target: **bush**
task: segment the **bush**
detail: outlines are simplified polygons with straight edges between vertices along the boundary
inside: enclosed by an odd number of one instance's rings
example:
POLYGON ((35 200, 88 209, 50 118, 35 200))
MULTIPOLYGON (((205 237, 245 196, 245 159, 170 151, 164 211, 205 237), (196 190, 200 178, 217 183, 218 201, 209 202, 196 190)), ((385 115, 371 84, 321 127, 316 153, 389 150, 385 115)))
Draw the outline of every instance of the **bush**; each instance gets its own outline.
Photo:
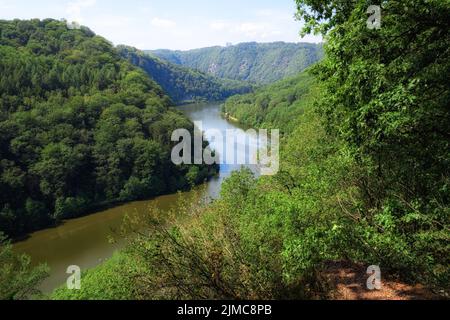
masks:
POLYGON ((99 266, 82 274, 81 285, 81 290, 72 290, 62 287, 54 291, 50 297, 53 300, 130 300, 135 299, 134 288, 136 287, 135 276, 140 269, 139 262, 128 257, 126 252, 116 254, 106 262, 99 266))
POLYGON ((31 261, 29 257, 25 255, 21 255, 14 253, 11 244, 6 239, 2 233, 0 233, 0 300, 15 300, 26 299, 41 294, 37 289, 38 285, 48 276, 48 267, 44 265, 40 265, 36 267, 32 267, 31 261))

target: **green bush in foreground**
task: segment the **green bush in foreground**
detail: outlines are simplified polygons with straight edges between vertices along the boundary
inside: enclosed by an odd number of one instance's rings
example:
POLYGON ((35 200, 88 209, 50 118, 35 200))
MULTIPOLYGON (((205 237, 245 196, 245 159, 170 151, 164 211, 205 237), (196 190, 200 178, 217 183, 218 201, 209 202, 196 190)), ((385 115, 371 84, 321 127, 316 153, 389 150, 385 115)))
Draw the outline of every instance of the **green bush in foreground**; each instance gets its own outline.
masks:
POLYGON ((2 233, 0 233, 0 300, 15 300, 26 299, 41 293, 36 289, 41 282, 47 277, 49 269, 44 264, 37 267, 32 267, 30 258, 25 255, 20 255, 13 252, 12 245, 6 239, 2 233))
MULTIPOLYGON (((142 299, 284 299, 325 297, 327 293, 327 284, 320 281, 321 263, 327 260, 340 258, 336 240, 340 234, 340 225, 347 221, 339 216, 340 208, 336 199, 340 197, 346 198, 355 191, 344 188, 342 181, 352 164, 351 159, 344 154, 340 154, 336 145, 332 141, 322 146, 325 135, 313 113, 307 112, 300 127, 296 133, 295 140, 300 136, 307 138, 303 143, 288 144, 293 148, 286 153, 300 155, 302 159, 286 157, 286 162, 290 163, 278 177, 255 179, 249 170, 237 171, 224 183, 221 198, 210 205, 181 205, 176 215, 178 219, 151 222, 148 230, 132 240, 128 248, 131 260, 140 261, 142 268, 136 276, 135 298, 142 299), (290 175, 298 183, 291 185, 286 183, 286 175, 290 175), (341 190, 337 195, 335 190, 341 190)), ((99 275, 101 271, 94 271, 99 275)))
POLYGON ((50 297, 53 300, 130 300, 135 298, 136 277, 142 269, 138 262, 128 256, 126 252, 115 253, 113 257, 101 265, 82 274, 81 286, 81 290, 69 290, 64 286, 54 291, 50 297))
MULTIPOLYGON (((290 128, 283 137, 281 170, 277 176, 255 179, 247 169, 234 174, 224 183, 221 198, 209 206, 185 207, 184 218, 167 223, 152 223, 150 230, 131 242, 130 255, 144 267, 136 274, 135 297, 143 299, 279 299, 329 297, 330 289, 320 275, 328 261, 343 260, 380 266, 383 273, 413 283, 422 283, 440 290, 448 290, 450 265, 449 163, 448 142, 450 88, 448 84, 450 31, 448 18, 450 10, 448 2, 433 0, 384 1, 383 28, 377 31, 366 28, 368 3, 349 0, 297 0, 299 15, 306 20, 306 31, 316 28, 327 36, 326 59, 314 70, 318 87, 313 96, 292 114, 292 119, 279 122, 290 128)), ((251 124, 270 126, 290 112, 288 107, 297 103, 288 90, 278 98, 270 86, 267 93, 262 90, 251 96, 255 101, 242 102, 246 97, 233 98, 230 103, 237 102, 235 113, 249 114, 251 124), (252 119, 246 107, 256 111, 260 119, 252 119), (280 98, 280 103, 270 104, 280 98)))

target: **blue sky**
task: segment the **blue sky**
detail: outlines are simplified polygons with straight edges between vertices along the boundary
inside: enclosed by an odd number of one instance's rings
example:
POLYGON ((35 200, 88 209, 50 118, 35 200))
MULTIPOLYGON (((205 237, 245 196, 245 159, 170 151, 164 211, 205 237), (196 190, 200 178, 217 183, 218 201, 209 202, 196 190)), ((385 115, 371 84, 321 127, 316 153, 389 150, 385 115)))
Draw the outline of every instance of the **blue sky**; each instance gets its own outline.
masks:
POLYGON ((107 38, 115 44, 124 44, 133 46, 143 49, 158 49, 163 48, 184 50, 209 46, 252 41, 263 42, 281 41, 292 42, 320 42, 321 38, 313 36, 308 36, 302 39, 298 34, 302 24, 294 19, 294 15, 296 8, 294 0, 129 0, 125 1, 109 0, 0 0, 0 19, 65 18, 71 21, 77 21, 89 27, 98 34, 107 38))

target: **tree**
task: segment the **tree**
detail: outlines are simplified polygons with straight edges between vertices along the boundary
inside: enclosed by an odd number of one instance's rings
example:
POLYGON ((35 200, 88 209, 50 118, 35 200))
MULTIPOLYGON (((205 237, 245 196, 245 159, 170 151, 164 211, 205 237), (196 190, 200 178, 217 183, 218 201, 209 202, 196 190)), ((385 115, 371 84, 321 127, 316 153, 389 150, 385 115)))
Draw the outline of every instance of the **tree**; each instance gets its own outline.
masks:
POLYGON ((0 300, 17 300, 29 298, 33 295, 40 293, 36 288, 48 275, 48 267, 41 265, 37 267, 32 267, 30 258, 25 255, 20 255, 13 252, 12 247, 10 243, 3 234, 0 233, 0 300))
POLYGON ((354 225, 363 234, 369 234, 388 265, 414 273, 428 276, 442 283, 448 279, 448 273, 442 269, 449 262, 440 252, 446 245, 449 221, 450 159, 449 155, 450 101, 450 88, 447 76, 450 70, 450 5, 448 1, 432 0, 372 1, 369 5, 379 5, 382 9, 382 29, 368 29, 367 24, 369 3, 365 1, 337 0, 297 0, 299 17, 306 21, 304 32, 321 32, 326 38, 326 58, 316 69, 316 73, 325 85, 326 91, 323 98, 318 105, 329 133, 344 141, 360 168, 356 182, 362 193, 364 223, 354 225), (403 248, 394 254, 394 243, 404 243, 403 248), (388 256, 382 254, 383 250, 390 252, 388 256))
POLYGON ((208 74, 167 62, 152 55, 140 51, 134 48, 123 46, 119 46, 119 50, 121 55, 135 65, 141 68, 153 79, 158 83, 174 102, 179 103, 191 101, 216 101, 223 100, 234 94, 240 94, 249 92, 253 88, 250 84, 234 80, 220 79, 208 74))
POLYGON ((88 29, 70 30, 64 22, 49 19, 25 21, 0 21, 0 178, 0 230, 13 237, 53 224, 61 219, 79 216, 95 205, 128 199, 140 199, 186 188, 186 169, 172 165, 170 159, 170 134, 173 129, 183 127, 193 131, 193 124, 181 113, 170 110, 170 99, 154 81, 143 71, 127 62, 111 44, 88 29), (172 177, 178 182, 171 187, 166 181, 168 176, 172 177))

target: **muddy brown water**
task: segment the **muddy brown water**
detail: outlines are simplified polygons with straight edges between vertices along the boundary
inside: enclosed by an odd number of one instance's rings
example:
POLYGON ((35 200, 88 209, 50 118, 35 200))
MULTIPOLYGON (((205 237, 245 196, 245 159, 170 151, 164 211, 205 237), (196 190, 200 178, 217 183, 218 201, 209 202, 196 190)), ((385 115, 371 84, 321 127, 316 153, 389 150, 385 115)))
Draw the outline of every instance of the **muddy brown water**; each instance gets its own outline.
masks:
MULTIPOLYGON (((83 217, 66 221, 57 227, 43 230, 33 233, 25 240, 14 244, 14 249, 18 252, 28 254, 32 259, 33 264, 46 263, 50 268, 50 275, 43 283, 40 288, 44 293, 49 293, 66 282, 68 276, 66 272, 69 265, 76 265, 85 270, 95 267, 109 258, 124 245, 125 241, 117 237, 117 231, 123 223, 124 217, 128 214, 146 215, 150 213, 150 208, 156 207, 163 212, 176 208, 179 197, 190 200, 194 195, 192 191, 179 194, 167 195, 148 200, 128 203, 83 217), (109 240, 112 235, 116 240, 113 244, 109 240)), ((235 123, 227 121, 221 116, 219 104, 193 104, 179 107, 192 121, 201 121, 203 125, 203 130, 217 129, 223 132, 229 129, 234 129, 244 133, 244 130, 235 123)), ((223 180, 230 175, 232 171, 238 170, 240 166, 221 165, 220 174, 207 183, 196 188, 204 197, 218 198, 223 180)), ((252 144, 256 144, 255 136, 247 135, 247 139, 252 144)), ((256 174, 257 168, 251 168, 256 174)))

